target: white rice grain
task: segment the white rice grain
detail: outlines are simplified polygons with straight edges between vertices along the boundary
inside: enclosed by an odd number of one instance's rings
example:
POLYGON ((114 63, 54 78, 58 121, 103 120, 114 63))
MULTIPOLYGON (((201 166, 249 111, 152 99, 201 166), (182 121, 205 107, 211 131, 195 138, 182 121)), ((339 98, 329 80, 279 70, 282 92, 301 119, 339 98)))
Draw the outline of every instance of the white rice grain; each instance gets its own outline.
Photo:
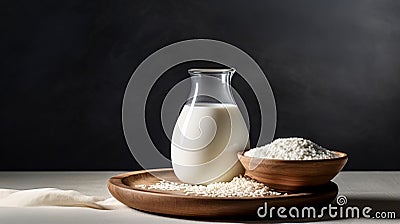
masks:
POLYGON ((159 181, 158 183, 147 186, 142 184, 136 186, 136 187, 149 190, 154 189, 154 190, 171 191, 178 191, 182 190, 186 195, 190 195, 210 197, 261 197, 269 195, 286 195, 286 193, 277 192, 267 186, 252 179, 248 177, 238 176, 240 177, 235 177, 229 182, 219 182, 213 183, 206 185, 195 185, 182 183, 178 183, 164 180, 159 181))
POLYGON ((307 139, 299 138, 293 137, 295 138, 283 138, 277 139, 270 143, 264 146, 251 149, 243 154, 246 156, 252 157, 273 159, 290 160, 315 160, 337 158, 338 156, 337 154, 322 147, 318 145, 307 139))

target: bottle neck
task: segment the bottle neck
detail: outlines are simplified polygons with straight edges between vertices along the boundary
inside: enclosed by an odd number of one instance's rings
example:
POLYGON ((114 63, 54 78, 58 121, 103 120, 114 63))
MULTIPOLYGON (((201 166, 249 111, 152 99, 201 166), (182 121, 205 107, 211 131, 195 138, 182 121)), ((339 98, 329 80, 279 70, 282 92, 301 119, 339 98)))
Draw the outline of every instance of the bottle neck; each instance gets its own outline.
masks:
POLYGON ((231 79, 233 75, 234 71, 233 69, 198 69, 193 72, 193 70, 188 70, 191 75, 191 90, 188 102, 186 102, 192 104, 201 103, 211 103, 236 104, 232 96, 231 89, 231 79))

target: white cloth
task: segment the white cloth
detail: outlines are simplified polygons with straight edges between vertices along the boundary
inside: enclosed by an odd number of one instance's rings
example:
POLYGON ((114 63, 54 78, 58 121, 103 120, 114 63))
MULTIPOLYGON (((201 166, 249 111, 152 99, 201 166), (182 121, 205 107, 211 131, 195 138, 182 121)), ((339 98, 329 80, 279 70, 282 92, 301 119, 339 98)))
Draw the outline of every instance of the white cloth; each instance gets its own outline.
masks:
POLYGON ((56 206, 79 207, 84 207, 96 209, 112 210, 117 209, 129 208, 123 204, 112 197, 107 199, 103 197, 89 196, 83 194, 77 191, 71 190, 63 190, 55 188, 39 188, 37 189, 22 190, 6 189, 0 189, 0 207, 24 207, 47 206, 56 206))

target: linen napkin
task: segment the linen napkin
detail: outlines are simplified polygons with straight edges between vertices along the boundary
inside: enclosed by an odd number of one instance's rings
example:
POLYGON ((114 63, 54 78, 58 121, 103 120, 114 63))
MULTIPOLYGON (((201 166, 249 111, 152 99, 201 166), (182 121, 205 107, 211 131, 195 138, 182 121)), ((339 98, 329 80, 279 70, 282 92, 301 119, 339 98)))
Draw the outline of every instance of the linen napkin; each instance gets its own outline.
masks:
POLYGON ((55 206, 78 207, 83 207, 97 209, 109 210, 120 209, 124 209, 129 208, 123 204, 112 197, 108 198, 93 196, 88 196, 74 190, 65 190, 54 188, 38 188, 36 189, 21 190, 7 189, 0 189, 0 207, 24 207, 47 206, 55 206))

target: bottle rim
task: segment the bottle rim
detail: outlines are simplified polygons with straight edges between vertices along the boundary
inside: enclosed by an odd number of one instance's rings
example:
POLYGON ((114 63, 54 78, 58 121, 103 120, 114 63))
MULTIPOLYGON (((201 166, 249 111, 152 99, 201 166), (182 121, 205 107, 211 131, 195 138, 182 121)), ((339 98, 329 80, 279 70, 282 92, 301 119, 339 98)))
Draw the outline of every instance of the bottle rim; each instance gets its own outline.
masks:
POLYGON ((237 71, 233 68, 220 69, 210 68, 190 68, 192 69, 188 69, 188 73, 192 75, 210 75, 227 74, 233 74, 237 71))

